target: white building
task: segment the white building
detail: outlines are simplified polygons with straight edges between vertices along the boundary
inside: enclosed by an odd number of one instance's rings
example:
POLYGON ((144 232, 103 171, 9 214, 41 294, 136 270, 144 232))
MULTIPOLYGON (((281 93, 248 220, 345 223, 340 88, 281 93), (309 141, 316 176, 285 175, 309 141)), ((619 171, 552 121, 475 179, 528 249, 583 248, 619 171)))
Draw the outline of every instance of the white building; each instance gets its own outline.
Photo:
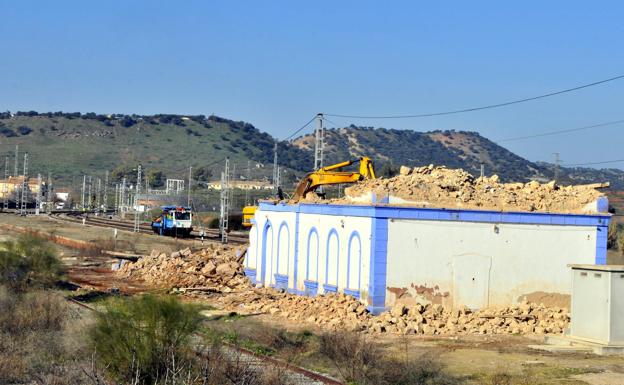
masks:
POLYGON ((440 303, 451 306, 465 305, 474 308, 517 303, 522 297, 537 293, 570 296, 570 274, 567 264, 606 264, 606 243, 610 214, 606 213, 608 203, 606 198, 601 198, 596 203, 598 214, 564 214, 400 207, 387 205, 277 204, 261 202, 254 219, 254 225, 250 232, 250 245, 245 261, 246 273, 254 283, 285 289, 293 293, 311 295, 337 291, 356 296, 374 312, 379 312, 399 302, 440 303))

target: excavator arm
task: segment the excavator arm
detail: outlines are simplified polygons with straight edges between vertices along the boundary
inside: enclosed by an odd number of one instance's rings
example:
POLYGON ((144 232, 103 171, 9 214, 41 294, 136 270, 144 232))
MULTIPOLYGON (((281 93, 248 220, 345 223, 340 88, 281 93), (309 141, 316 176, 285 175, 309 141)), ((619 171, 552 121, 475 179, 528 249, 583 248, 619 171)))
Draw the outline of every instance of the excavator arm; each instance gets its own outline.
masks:
POLYGON ((296 188, 293 195, 293 200, 298 201, 306 197, 307 194, 315 190, 322 185, 328 185, 352 183, 365 179, 373 179, 376 177, 372 161, 367 157, 362 157, 356 160, 351 160, 328 166, 307 174, 300 182, 296 188), (359 161, 359 172, 352 172, 334 171, 351 165, 359 161))

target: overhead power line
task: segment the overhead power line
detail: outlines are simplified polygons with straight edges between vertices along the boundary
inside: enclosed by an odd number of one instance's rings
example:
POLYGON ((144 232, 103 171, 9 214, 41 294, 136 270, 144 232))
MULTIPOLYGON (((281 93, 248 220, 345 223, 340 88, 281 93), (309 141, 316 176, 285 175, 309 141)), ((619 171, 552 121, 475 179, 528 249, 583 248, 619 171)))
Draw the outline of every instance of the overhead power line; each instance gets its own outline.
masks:
POLYGON ((439 112, 401 115, 370 116, 360 115, 352 115, 329 113, 324 113, 325 116, 346 118, 363 119, 392 119, 415 118, 429 117, 436 116, 456 114, 476 111, 495 108, 532 101, 549 97, 575 91, 617 80, 624 78, 624 75, 619 75, 610 78, 570 88, 536 96, 515 100, 499 103, 484 106, 439 112))
POLYGON ((615 160, 602 161, 592 162, 583 163, 571 164, 565 164, 562 166, 569 167, 585 166, 592 165, 604 164, 615 163, 624 162, 624 159, 619 159, 615 160))
POLYGON ((315 115, 306 123, 301 127, 292 133, 292 134, 283 140, 287 141, 290 140, 292 138, 304 129, 311 123, 315 120, 317 116, 315 115))
POLYGON ((624 123, 624 119, 602 123, 586 126, 575 128, 558 130, 554 131, 545 132, 537 134, 501 139, 496 141, 498 143, 504 142, 521 140, 534 138, 555 135, 567 133, 572 132, 585 130, 613 125, 617 124, 624 123))

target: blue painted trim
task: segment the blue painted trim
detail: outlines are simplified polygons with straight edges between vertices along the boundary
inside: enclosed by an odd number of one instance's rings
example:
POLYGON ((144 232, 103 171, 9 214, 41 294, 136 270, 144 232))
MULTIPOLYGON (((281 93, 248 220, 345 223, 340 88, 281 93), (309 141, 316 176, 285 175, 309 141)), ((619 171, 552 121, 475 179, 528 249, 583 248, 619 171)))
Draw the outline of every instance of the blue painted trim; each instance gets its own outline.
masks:
POLYGON ((353 289, 345 289, 343 290, 344 294, 349 295, 357 299, 361 298, 360 297, 360 293, 359 290, 353 289))
POLYGON ((333 293, 337 293, 338 289, 337 285, 325 284, 323 286, 324 293, 332 292, 333 293))
POLYGON ((329 247, 330 245, 330 241, 333 235, 335 236, 337 245, 336 246, 336 278, 335 282, 338 283, 339 273, 339 262, 340 258, 339 254, 340 250, 340 242, 337 230, 335 228, 331 228, 328 234, 326 245, 326 264, 325 281, 325 285, 329 285, 329 259, 330 251, 329 247))
POLYGON ((260 266, 259 259, 261 257, 259 253, 260 241, 259 235, 259 231, 257 226, 254 226, 255 232, 255 242, 256 246, 255 255, 256 260, 255 263, 256 269, 260 266))
POLYGON ((313 233, 316 235, 316 274, 315 281, 318 280, 319 272, 318 273, 319 252, 320 240, 317 229, 314 227, 312 227, 308 235, 307 249, 306 264, 306 276, 305 280, 307 281, 311 278, 309 274, 310 270, 310 241, 313 233))
MULTIPOLYGON (((261 277, 260 281, 266 285, 267 278, 269 278, 268 286, 270 283, 270 275, 268 274, 266 262, 267 256, 267 239, 268 231, 271 231, 272 237, 271 236, 272 242, 272 248, 274 248, 275 239, 273 235, 273 227, 270 220, 267 219, 263 228, 262 243, 261 268, 261 277)), ((273 253, 271 249, 271 260, 273 253)))
POLYGON ((287 262, 286 267, 286 273, 289 274, 289 270, 290 237, 290 233, 288 225, 285 220, 281 222, 278 232, 277 245, 277 249, 276 256, 277 254, 276 267, 276 271, 279 275, 280 255, 280 250, 282 229, 286 227, 287 235, 287 246, 286 251, 287 249, 286 262, 287 262))
POLYGON ((314 281, 305 280, 304 282, 304 286, 305 288, 303 294, 309 296, 316 296, 318 292, 318 282, 314 281))
POLYGON ((608 223, 607 226, 598 226, 596 229, 596 240, 595 263, 597 265, 607 265, 607 249, 608 227, 608 223))
POLYGON ((349 238, 348 245, 347 272, 347 276, 346 287, 351 287, 350 277, 351 259, 351 252, 352 240, 357 239, 359 246, 358 266, 357 264, 358 271, 358 275, 357 290, 361 289, 361 252, 362 248, 360 236, 358 232, 354 230, 351 234, 349 238))
POLYGON ((290 289, 294 292, 298 291, 297 290, 298 282, 298 276, 299 242, 299 231, 300 227, 299 218, 300 214, 301 213, 297 212, 295 218, 295 224, 294 247, 294 258, 293 287, 290 289))
POLYGON ((371 222, 371 244, 370 269, 368 291, 368 309, 374 314, 379 314, 385 310, 386 282, 387 260, 388 230, 388 218, 373 218, 371 222))
POLYGON ((279 274, 275 273, 277 274, 274 274, 275 282, 275 288, 287 290, 285 289, 288 289, 288 275, 279 274))
MULTIPOLYGON (((608 224, 611 214, 575 214, 553 213, 523 212, 503 212, 497 211, 431 208, 361 205, 312 204, 298 204, 294 205, 282 204, 273 204, 266 202, 260 202, 259 210, 279 212, 296 212, 313 214, 343 216, 373 217, 395 219, 407 219, 474 222, 535 224, 552 225, 587 226, 604 226, 608 224)), ((604 205, 604 201, 599 202, 599 206, 604 205)))
POLYGON ((252 283, 256 283, 257 282, 256 277, 256 269, 249 268, 245 268, 244 271, 245 275, 249 278, 252 283))

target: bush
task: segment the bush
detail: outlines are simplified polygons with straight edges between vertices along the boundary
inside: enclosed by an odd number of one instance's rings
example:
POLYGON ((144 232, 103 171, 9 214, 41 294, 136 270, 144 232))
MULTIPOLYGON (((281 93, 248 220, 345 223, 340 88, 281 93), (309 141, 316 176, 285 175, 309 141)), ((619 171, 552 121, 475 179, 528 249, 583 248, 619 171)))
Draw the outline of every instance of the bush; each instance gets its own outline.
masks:
POLYGON ((360 334, 348 332, 334 332, 321 335, 319 350, 331 360, 345 382, 361 385, 449 385, 458 383, 457 379, 444 373, 442 365, 430 355, 420 355, 412 358, 406 353, 402 359, 395 357, 390 358, 384 355, 377 345, 367 337, 360 334))
POLYGON ((95 323, 89 331, 90 341, 96 353, 98 362, 104 367, 115 380, 124 383, 138 377, 140 383, 153 384, 164 377, 173 366, 180 368, 190 368, 193 364, 195 356, 190 347, 190 336, 197 331, 201 320, 198 308, 193 305, 183 304, 172 297, 159 297, 148 295, 136 298, 112 300, 106 304, 104 312, 98 315, 95 323))
POLYGON ((53 246, 46 240, 33 234, 25 234, 18 237, 17 241, 7 241, 0 243, 0 284, 4 284, 12 289, 22 291, 30 287, 49 287, 55 284, 60 277, 62 269, 55 250, 53 246))

